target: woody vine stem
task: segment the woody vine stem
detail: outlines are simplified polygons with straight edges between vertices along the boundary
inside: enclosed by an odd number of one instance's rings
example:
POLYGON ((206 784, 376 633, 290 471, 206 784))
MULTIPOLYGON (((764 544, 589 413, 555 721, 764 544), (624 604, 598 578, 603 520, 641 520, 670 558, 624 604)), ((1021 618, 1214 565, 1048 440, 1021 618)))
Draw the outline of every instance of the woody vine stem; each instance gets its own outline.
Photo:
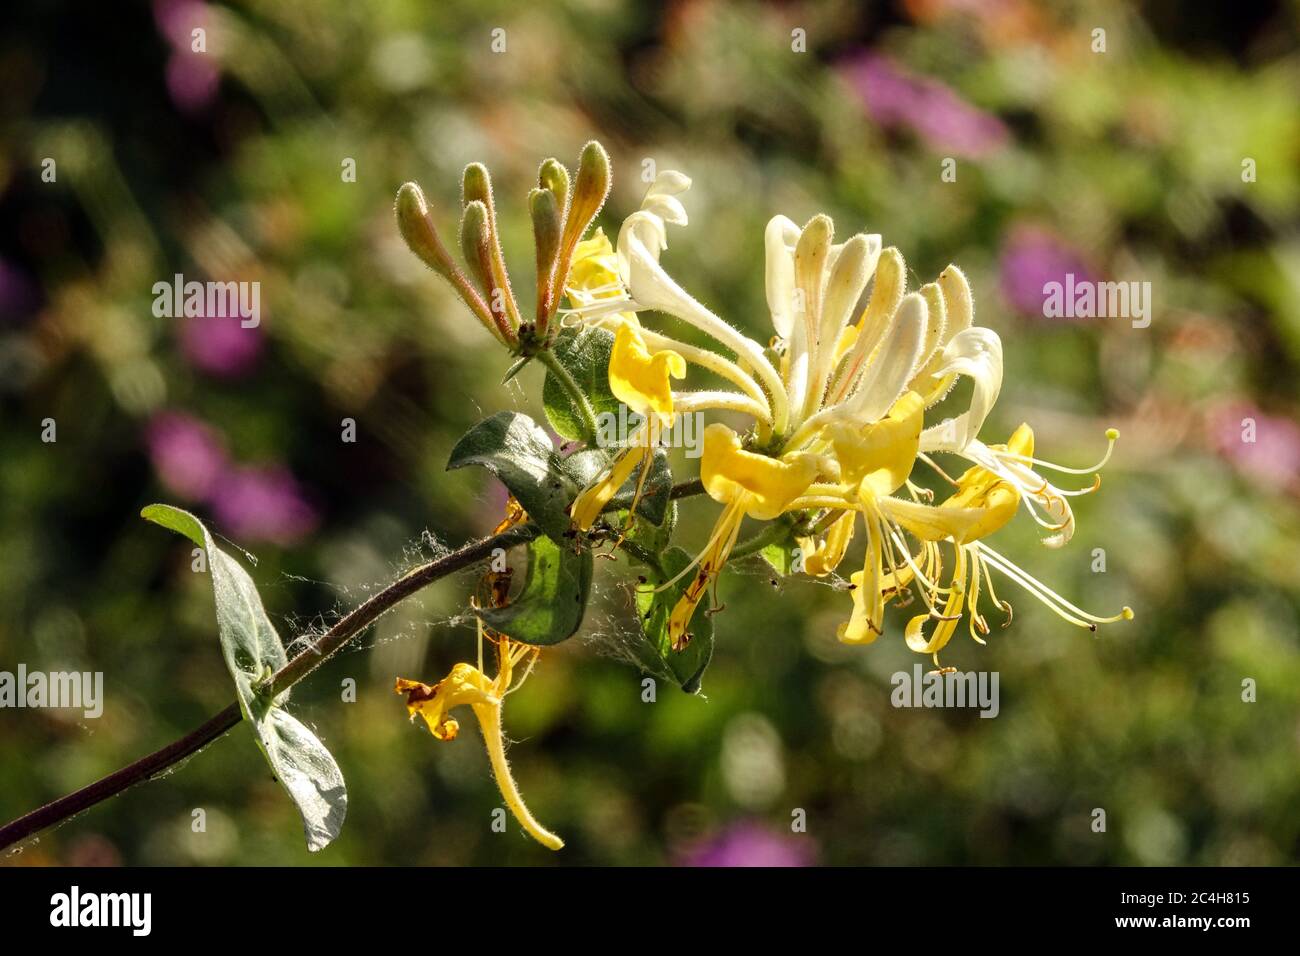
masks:
MULTIPOLYGON (((436 581, 489 559, 494 551, 528 543, 542 532, 531 522, 470 543, 446 555, 413 568, 349 612, 306 649, 288 661, 266 684, 266 692, 277 696, 301 681, 394 606, 436 581)), ((4 850, 157 775, 207 746, 242 721, 239 703, 233 703, 194 730, 154 752, 90 784, 0 827, 0 850, 4 850)), ((675 500, 703 493, 702 484, 696 479, 673 486, 669 496, 675 500)))

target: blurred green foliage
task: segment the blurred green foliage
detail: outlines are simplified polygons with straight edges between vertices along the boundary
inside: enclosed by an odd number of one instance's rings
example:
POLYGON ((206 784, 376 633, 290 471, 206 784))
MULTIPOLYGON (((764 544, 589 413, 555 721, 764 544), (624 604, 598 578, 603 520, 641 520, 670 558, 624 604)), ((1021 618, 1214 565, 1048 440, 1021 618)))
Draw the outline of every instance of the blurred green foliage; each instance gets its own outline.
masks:
MULTIPOLYGON (((286 642, 318 630, 418 558, 492 529, 504 499, 485 472, 444 472, 450 447, 475 420, 507 407, 541 418, 539 369, 497 386, 509 362, 466 311, 403 247, 391 217, 397 185, 419 179, 445 232, 455 229, 460 169, 476 159, 492 168, 506 251, 518 276, 532 275, 526 193, 543 156, 573 161, 585 140, 599 138, 614 157, 615 189, 600 221, 609 235, 640 200, 647 161, 691 174, 690 227, 673 232, 664 262, 705 304, 765 339, 762 230, 769 216, 831 213, 842 232, 876 230, 906 255, 916 284, 956 261, 972 280, 978 320, 1003 335, 1008 373, 988 434, 1032 422, 1041 454, 1069 465, 1093 461, 1111 424, 1124 433, 1100 494, 1078 501, 1079 530, 1068 549, 1048 552, 1023 525, 1000 535, 1000 548, 1082 605, 1104 612, 1130 603, 1138 620, 1087 635, 1012 593, 1016 621, 982 647, 958 637, 944 663, 1001 673, 1001 716, 891 708, 889 676, 920 661, 902 644, 903 615, 868 649, 836 645, 848 598, 806 579, 774 585, 758 558, 723 579, 715 658, 697 698, 660 686, 656 703, 642 703, 639 672, 615 660, 634 623, 628 568, 597 561, 596 598, 581 637, 548 654, 505 712, 514 770, 535 814, 569 843, 560 856, 489 825, 499 799, 472 727, 448 745, 407 724, 394 676, 434 680, 474 649, 463 615, 472 578, 445 580, 408 602, 295 691, 295 711, 332 749, 350 786, 349 820, 335 846, 309 857, 292 804, 279 792, 243 726, 179 768, 45 834, 8 863, 253 864, 673 863, 743 819, 788 835, 793 808, 807 810, 809 858, 825 863, 1275 864, 1295 861, 1300 840, 1300 650, 1297 646, 1300 356, 1300 53, 1295 2, 1193 12, 1175 4, 908 1, 887 5, 576 2, 244 2, 228 5, 160 1, 69 12, 67 3, 27 3, 0 46, 0 666, 105 671, 105 717, 87 722, 54 712, 0 711, 0 816, 8 820, 169 742, 233 699, 216 641, 208 579, 190 573, 187 547, 136 518, 142 504, 174 499, 150 442, 160 415, 182 413, 205 424, 254 489, 208 520, 259 558, 251 572, 286 642), (180 320, 153 317, 151 286, 176 274, 261 280, 263 321, 251 355, 184 340, 180 320), (1157 311, 1149 329, 1118 320, 1051 321, 1017 306, 1017 292, 1062 261, 1104 277, 1152 282, 1157 311), (257 521, 286 500, 304 517, 286 528, 257 521), (207 53, 191 52, 192 26, 205 28, 207 53), (356 419, 358 442, 340 442, 342 419, 356 419), (196 807, 207 810, 207 833, 190 832, 196 807), (57 421, 57 443, 41 442, 43 419, 57 421), (356 703, 340 702, 345 677, 358 683, 356 703), (1257 681, 1258 702, 1242 702, 1243 679, 1257 681), (1107 833, 1090 828, 1096 807, 1107 810, 1107 833), (955 183, 940 178, 944 158, 957 159, 955 183)), ((685 542, 698 547, 717 506, 700 499, 681 506, 685 542)))

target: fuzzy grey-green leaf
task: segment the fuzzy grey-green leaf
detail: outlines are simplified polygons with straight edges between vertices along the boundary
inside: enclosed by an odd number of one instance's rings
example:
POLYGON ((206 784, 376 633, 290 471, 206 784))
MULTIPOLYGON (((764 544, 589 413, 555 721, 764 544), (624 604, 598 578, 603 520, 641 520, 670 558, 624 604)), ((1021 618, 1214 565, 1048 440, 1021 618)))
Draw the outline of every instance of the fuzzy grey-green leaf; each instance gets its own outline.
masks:
POLYGON ((525 414, 502 411, 480 422, 463 435, 452 450, 447 468, 452 470, 472 465, 484 466, 501 481, 534 521, 553 539, 562 540, 571 525, 567 509, 580 487, 569 474, 546 432, 525 414))
MULTIPOLYGON (((608 375, 615 335, 601 328, 575 330, 567 330, 558 337, 552 348, 553 355, 569 373, 590 403, 593 414, 599 419, 605 412, 618 416, 620 403, 610 389, 608 375)), ((567 440, 581 440, 584 435, 583 420, 561 384, 549 372, 543 384, 543 403, 547 418, 554 430, 567 440)))
POLYGON ((154 504, 141 511, 143 518, 181 534, 205 549, 213 585, 220 644, 244 716, 254 728, 255 737, 274 774, 299 809, 309 850, 316 851, 329 844, 339 833, 346 815, 347 795, 343 776, 334 758, 314 734, 283 709, 289 698, 288 690, 273 699, 259 689, 259 682, 288 663, 284 648, 264 608, 254 582, 232 556, 216 546, 206 527, 192 514, 168 505, 154 504))

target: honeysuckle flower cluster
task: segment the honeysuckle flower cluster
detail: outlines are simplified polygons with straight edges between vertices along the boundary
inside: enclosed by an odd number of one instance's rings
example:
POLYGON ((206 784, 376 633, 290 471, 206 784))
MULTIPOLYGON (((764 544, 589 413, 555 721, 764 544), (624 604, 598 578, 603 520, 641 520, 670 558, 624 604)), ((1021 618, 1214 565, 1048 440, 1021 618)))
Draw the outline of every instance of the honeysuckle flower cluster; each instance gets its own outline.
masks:
MULTIPOLYGON (((404 234, 418 254, 452 283, 490 332, 525 360, 552 347, 560 328, 608 335, 608 392, 639 417, 639 425, 569 503, 567 546, 580 550, 606 539, 614 497, 631 484, 631 504, 615 509, 624 534, 633 525, 662 436, 680 414, 737 412, 751 423, 741 431, 715 420, 705 428, 699 476, 704 492, 722 507, 705 544, 689 562, 642 593, 676 595, 666 621, 669 653, 682 655, 692 642, 692 621, 736 547, 744 521, 782 522, 802 559, 796 567, 814 578, 835 576, 861 528, 864 557, 845 587, 852 601, 837 637, 847 644, 869 644, 886 632, 886 605, 915 606, 901 631, 908 647, 935 662, 964 619, 970 636, 980 644, 991 630, 980 604, 985 595, 1011 622, 1012 604, 997 595, 994 572, 1018 585, 1069 623, 1091 629, 1134 616, 1129 607, 1107 617, 1081 609, 994 549, 986 540, 1023 510, 1044 529, 1043 544, 1056 549, 1069 542, 1076 522, 1068 499, 1095 491, 1119 433, 1109 430, 1105 456, 1091 468, 1073 469, 1035 457, 1034 431, 1023 423, 1004 442, 987 444, 979 436, 1002 387, 1003 345, 995 331, 975 324, 971 289, 962 271, 950 264, 935 280, 909 292, 904 257, 875 234, 857 233, 837 244, 831 218, 817 214, 802 226, 779 214, 765 228, 765 288, 773 335, 766 344, 749 337, 689 294, 661 264, 670 226, 689 225, 682 197, 692 182, 680 172, 664 171, 651 185, 640 208, 623 221, 614 244, 599 230, 582 239, 609 186, 608 163, 598 145, 587 145, 572 194, 553 160, 544 163, 530 201, 538 253, 538 308, 535 323, 519 322, 500 255, 486 170, 467 170, 462 240, 474 282, 449 264, 416 186, 404 186, 397 207, 404 234), (928 422, 960 377, 971 379, 970 402, 956 413, 928 422), (684 322, 711 339, 711 347, 696 346, 659 330, 661 315, 684 322), (942 502, 913 480, 916 469, 929 469, 953 490, 942 502), (1042 472, 1094 477, 1077 489, 1057 487, 1042 472), (701 371, 726 383, 721 389, 682 388, 701 371), (940 464, 940 455, 965 465, 955 478, 940 464)), ((519 799, 501 751, 500 704, 522 652, 502 634, 496 679, 464 664, 427 693, 411 682, 400 686, 438 738, 448 738, 445 709, 466 701, 480 718, 501 790, 525 829, 549 847, 555 838, 537 825, 519 799)))

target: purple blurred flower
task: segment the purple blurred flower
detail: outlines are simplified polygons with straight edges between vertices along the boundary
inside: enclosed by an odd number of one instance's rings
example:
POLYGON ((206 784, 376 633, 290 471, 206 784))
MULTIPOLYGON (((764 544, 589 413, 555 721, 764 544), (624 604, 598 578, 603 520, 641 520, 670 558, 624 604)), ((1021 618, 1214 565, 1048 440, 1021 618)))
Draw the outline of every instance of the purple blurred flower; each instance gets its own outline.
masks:
POLYGON ((1064 286, 1067 274, 1074 274, 1075 283, 1094 281, 1093 274, 1080 254, 1049 230, 1038 226, 1022 225, 1014 227, 1003 247, 1000 266, 1002 294, 1009 304, 1022 313, 1043 315, 1045 298, 1044 287, 1048 282, 1059 282, 1064 286))
POLYGON ((196 113, 210 105, 216 97, 220 79, 220 71, 212 46, 212 25, 207 4, 198 0, 155 0, 153 7, 155 20, 159 33, 168 40, 174 50, 166 65, 166 83, 169 94, 178 108, 187 113, 196 113), (192 30, 203 27, 206 35, 205 52, 198 52, 193 49, 192 30))
POLYGON ((36 283, 24 272, 7 260, 0 258, 0 323, 21 324, 37 311, 41 297, 36 283))
POLYGON ((1296 486, 1300 475, 1300 424, 1288 418, 1271 415, 1246 402, 1235 402, 1220 407, 1209 413, 1207 427, 1209 441, 1215 450, 1247 476, 1255 478, 1276 489, 1285 490, 1296 486), (1247 441, 1247 419, 1254 420, 1253 441, 1247 441))
POLYGON ((182 352, 196 368, 211 375, 226 378, 238 377, 250 371, 260 357, 264 344, 260 326, 244 327, 239 316, 196 316, 180 320, 179 341, 182 352))
POLYGON ((721 833, 696 845, 680 861, 681 865, 693 867, 805 867, 816 863, 816 846, 809 837, 791 835, 772 831, 755 822, 747 821, 731 825, 721 833))
POLYGON ((163 412, 153 418, 146 429, 146 441, 154 469, 161 483, 172 493, 186 500, 197 501, 206 499, 228 466, 228 459, 220 435, 211 427, 194 417, 180 412, 163 412))
POLYGON ((257 467, 239 467, 228 470, 217 485, 211 498, 211 506, 218 526, 233 539, 243 541, 266 541, 283 546, 293 544, 313 531, 318 523, 318 512, 308 501, 300 484, 287 468, 277 465, 257 467))
POLYGON ((220 82, 220 72, 208 55, 186 51, 173 53, 169 58, 166 67, 166 85, 172 100, 181 111, 188 114, 200 113, 209 106, 216 98, 220 82))
POLYGON ((868 50, 840 64, 842 73, 862 101, 872 119, 884 128, 904 127, 912 130, 934 148, 949 150, 958 155, 975 158, 989 154, 1002 146, 1008 138, 1008 130, 1000 119, 967 103, 948 87, 937 80, 912 74, 895 63, 891 58, 868 50))
POLYGON ((154 0, 153 7, 154 20, 160 34, 165 38, 177 49, 190 49, 191 39, 191 31, 196 27, 209 28, 208 4, 203 0, 154 0))

